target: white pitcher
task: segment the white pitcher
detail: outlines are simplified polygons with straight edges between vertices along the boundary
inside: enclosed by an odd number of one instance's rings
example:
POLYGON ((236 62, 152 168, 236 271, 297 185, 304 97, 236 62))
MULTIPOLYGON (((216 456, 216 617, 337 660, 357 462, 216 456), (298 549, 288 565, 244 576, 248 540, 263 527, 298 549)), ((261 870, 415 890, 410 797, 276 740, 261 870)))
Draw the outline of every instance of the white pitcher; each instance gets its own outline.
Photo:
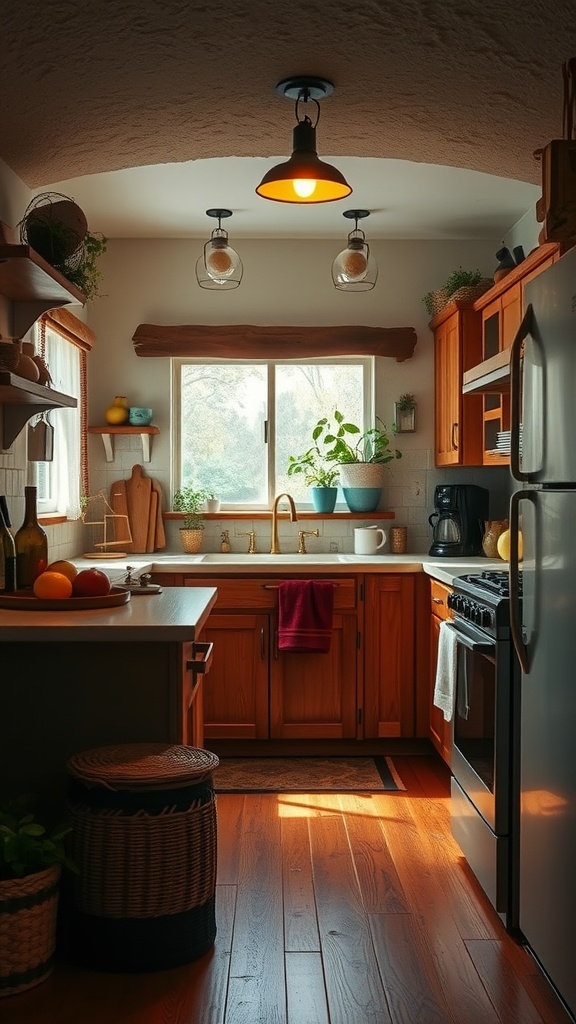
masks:
POLYGON ((374 555, 386 543, 386 533, 380 528, 374 526, 354 529, 354 554, 374 555))

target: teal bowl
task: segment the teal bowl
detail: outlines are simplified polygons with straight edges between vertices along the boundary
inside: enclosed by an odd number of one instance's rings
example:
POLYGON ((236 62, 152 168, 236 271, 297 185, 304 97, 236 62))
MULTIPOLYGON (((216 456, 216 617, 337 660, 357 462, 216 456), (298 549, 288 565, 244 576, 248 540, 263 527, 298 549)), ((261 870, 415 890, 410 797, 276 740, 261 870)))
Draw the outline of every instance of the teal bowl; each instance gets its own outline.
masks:
POLYGON ((343 488, 343 492, 346 503, 350 511, 355 512, 371 512, 376 510, 379 504, 381 493, 381 488, 343 488))
POLYGON ((150 425, 152 421, 153 411, 151 408, 137 407, 130 407, 129 412, 129 424, 135 426, 145 426, 150 425))

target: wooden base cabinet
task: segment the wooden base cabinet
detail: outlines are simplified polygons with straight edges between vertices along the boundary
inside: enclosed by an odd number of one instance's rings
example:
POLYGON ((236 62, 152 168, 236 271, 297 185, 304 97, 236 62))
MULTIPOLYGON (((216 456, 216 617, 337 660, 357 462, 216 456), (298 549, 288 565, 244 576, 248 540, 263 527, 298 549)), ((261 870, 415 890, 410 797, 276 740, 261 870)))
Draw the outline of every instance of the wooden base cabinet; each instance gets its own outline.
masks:
POLYGON ((355 738, 357 734, 357 646, 358 626, 356 613, 334 615, 330 652, 323 654, 306 654, 278 651, 275 640, 272 654, 270 676, 270 737, 274 739, 342 739, 355 738))
POLYGON ((411 737, 415 735, 415 581, 411 574, 383 574, 366 577, 364 654, 364 738, 393 737, 411 737))
POLYGON ((435 580, 431 580, 430 654, 430 738, 438 752, 449 766, 451 761, 452 735, 452 723, 445 720, 443 711, 434 705, 433 696, 435 685, 440 626, 442 621, 452 617, 452 613, 448 607, 447 601, 448 595, 452 592, 451 588, 435 580))
POLYGON ((184 578, 184 586, 215 586, 218 590, 218 599, 201 637, 214 645, 212 667, 204 688, 204 734, 207 739, 352 739, 357 737, 358 643, 357 579, 340 577, 335 581, 333 633, 329 653, 304 654, 279 651, 277 645, 277 608, 279 579, 270 577, 256 578, 184 578))

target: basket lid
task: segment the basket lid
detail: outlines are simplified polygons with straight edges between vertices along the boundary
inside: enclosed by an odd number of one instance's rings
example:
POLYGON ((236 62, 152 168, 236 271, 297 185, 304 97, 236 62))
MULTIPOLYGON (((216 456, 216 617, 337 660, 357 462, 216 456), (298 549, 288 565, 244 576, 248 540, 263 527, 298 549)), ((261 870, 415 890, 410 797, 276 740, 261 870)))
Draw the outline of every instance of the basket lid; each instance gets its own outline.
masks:
POLYGON ((185 745, 170 745, 159 743, 134 743, 121 745, 94 748, 72 756, 67 763, 68 772, 74 777, 90 784, 122 789, 178 787, 200 782, 218 766, 219 758, 210 751, 185 745))

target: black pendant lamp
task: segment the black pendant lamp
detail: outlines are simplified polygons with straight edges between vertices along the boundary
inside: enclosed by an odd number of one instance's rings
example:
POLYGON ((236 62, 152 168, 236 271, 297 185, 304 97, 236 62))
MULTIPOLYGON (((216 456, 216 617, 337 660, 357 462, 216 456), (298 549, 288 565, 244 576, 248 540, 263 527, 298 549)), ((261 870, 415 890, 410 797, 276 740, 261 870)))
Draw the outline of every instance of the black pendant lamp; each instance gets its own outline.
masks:
POLYGON ((369 245, 366 241, 364 231, 358 228, 358 221, 369 216, 370 212, 366 210, 348 210, 343 212, 343 217, 355 220, 355 227, 348 235, 346 248, 340 252, 333 262, 332 269, 332 277, 335 288, 342 291, 366 291, 374 288, 378 275, 378 267, 375 259, 371 254, 369 245))
POLYGON ((205 243, 202 254, 196 264, 196 277, 200 287, 213 290, 228 290, 236 288, 240 285, 243 273, 243 264, 238 254, 228 243, 228 233, 221 225, 221 219, 232 217, 232 210, 219 208, 206 210, 206 215, 218 219, 218 227, 212 231, 210 239, 205 243))
POLYGON ((263 198, 279 202, 298 204, 331 202, 345 198, 352 193, 352 188, 338 169, 318 158, 316 146, 316 129, 320 115, 319 100, 331 94, 335 88, 331 82, 316 77, 301 76, 285 79, 278 83, 275 90, 282 96, 295 100, 296 125, 293 131, 293 152, 289 160, 277 165, 267 172, 255 191, 263 198), (305 106, 309 103, 315 104, 315 122, 307 115, 300 117, 300 104, 305 106))

